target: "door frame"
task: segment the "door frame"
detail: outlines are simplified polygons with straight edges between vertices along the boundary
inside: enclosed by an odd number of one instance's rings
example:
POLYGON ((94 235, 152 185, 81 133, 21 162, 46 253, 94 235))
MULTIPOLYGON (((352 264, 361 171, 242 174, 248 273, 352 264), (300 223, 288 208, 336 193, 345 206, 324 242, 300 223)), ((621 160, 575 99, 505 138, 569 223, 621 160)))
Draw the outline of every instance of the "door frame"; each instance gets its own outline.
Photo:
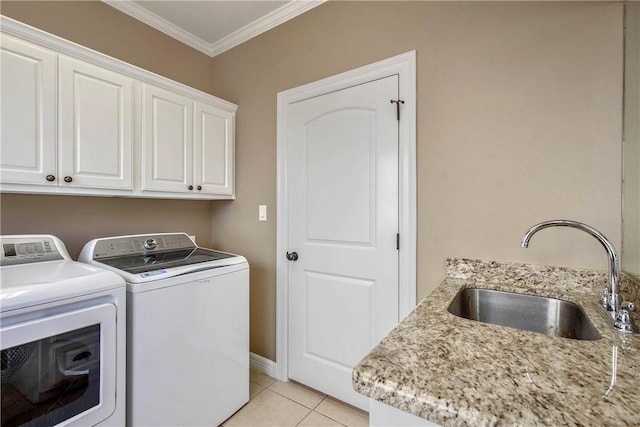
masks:
POLYGON ((405 102, 401 107, 401 119, 399 123, 399 223, 400 242, 399 263, 399 321, 409 314, 416 304, 416 239, 417 203, 416 199, 417 181, 416 154, 416 51, 410 51, 405 53, 368 65, 278 93, 277 98, 277 220, 276 269, 276 372, 277 380, 288 382, 288 328, 289 313, 288 308, 289 294, 288 261, 285 256, 289 234, 288 225, 288 202, 286 169, 287 153, 288 106, 293 103, 390 76, 399 75, 399 98, 405 102))

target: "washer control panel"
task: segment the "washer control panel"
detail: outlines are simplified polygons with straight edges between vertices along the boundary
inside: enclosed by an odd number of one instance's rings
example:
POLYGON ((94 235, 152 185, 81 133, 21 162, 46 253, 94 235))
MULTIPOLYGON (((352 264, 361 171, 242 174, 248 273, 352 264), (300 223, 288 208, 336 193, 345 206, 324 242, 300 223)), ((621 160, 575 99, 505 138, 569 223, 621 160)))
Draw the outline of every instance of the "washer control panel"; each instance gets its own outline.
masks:
POLYGON ((0 236, 0 248, 1 252, 0 265, 14 265, 30 263, 60 260, 66 259, 63 253, 67 253, 63 246, 61 251, 57 246, 62 244, 55 236, 38 235, 26 235, 24 236, 0 236))
POLYGON ((121 256, 143 254, 165 251, 174 251, 184 249, 195 249, 196 245, 186 233, 169 233, 165 234, 123 236, 96 240, 91 259, 95 260, 100 259, 121 256))

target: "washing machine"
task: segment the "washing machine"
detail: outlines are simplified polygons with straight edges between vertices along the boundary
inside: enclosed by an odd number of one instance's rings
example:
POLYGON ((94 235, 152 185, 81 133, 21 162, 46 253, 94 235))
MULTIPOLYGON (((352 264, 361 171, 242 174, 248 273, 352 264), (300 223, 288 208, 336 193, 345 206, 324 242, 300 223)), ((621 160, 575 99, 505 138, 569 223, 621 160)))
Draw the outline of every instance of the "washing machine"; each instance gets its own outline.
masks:
POLYGON ((117 273, 125 279, 127 291, 127 425, 134 426, 218 426, 249 400, 249 268, 246 258, 237 255, 198 247, 186 233, 161 233, 100 238, 87 243, 81 253, 79 260, 117 273))
POLYGON ((1 393, 2 397, 1 426, 123 426, 125 421, 126 290, 124 280, 117 274, 72 260, 62 242, 53 235, 14 235, 0 237, 0 327, 1 393))

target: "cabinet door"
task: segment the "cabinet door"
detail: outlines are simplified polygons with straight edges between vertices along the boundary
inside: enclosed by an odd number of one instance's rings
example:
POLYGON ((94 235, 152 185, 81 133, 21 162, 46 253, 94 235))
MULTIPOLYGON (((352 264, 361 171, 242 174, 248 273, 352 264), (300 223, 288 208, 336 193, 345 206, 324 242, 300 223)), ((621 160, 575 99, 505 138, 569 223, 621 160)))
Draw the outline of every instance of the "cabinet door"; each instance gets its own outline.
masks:
POLYGON ((142 161, 143 165, 142 190, 148 190, 186 193, 193 192, 193 174, 193 101, 188 98, 169 91, 145 84, 142 91, 142 161))
POLYGON ((57 57, 55 53, 29 43, 18 40, 3 34, 0 39, 1 65, 0 103, 1 131, 0 180, 5 183, 56 185, 56 69, 57 57))
POLYGON ((234 189, 234 144, 235 118, 234 113, 222 110, 212 106, 196 102, 195 139, 194 151, 195 167, 195 183, 197 191, 208 194, 227 195, 233 195, 234 189))
POLYGON ((63 186, 105 188, 132 189, 132 136, 133 128, 132 123, 133 79, 88 63, 61 56, 59 60, 59 185, 63 186))

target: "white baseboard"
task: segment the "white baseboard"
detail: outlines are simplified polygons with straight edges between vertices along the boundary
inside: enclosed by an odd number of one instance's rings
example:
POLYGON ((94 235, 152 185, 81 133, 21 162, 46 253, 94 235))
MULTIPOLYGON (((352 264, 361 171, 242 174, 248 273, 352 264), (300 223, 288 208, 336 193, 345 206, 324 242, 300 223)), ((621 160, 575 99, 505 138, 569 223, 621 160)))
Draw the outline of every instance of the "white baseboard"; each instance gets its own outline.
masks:
POLYGON ((269 376, 273 378, 277 378, 277 364, 273 361, 264 357, 254 353, 250 353, 250 368, 269 376))

